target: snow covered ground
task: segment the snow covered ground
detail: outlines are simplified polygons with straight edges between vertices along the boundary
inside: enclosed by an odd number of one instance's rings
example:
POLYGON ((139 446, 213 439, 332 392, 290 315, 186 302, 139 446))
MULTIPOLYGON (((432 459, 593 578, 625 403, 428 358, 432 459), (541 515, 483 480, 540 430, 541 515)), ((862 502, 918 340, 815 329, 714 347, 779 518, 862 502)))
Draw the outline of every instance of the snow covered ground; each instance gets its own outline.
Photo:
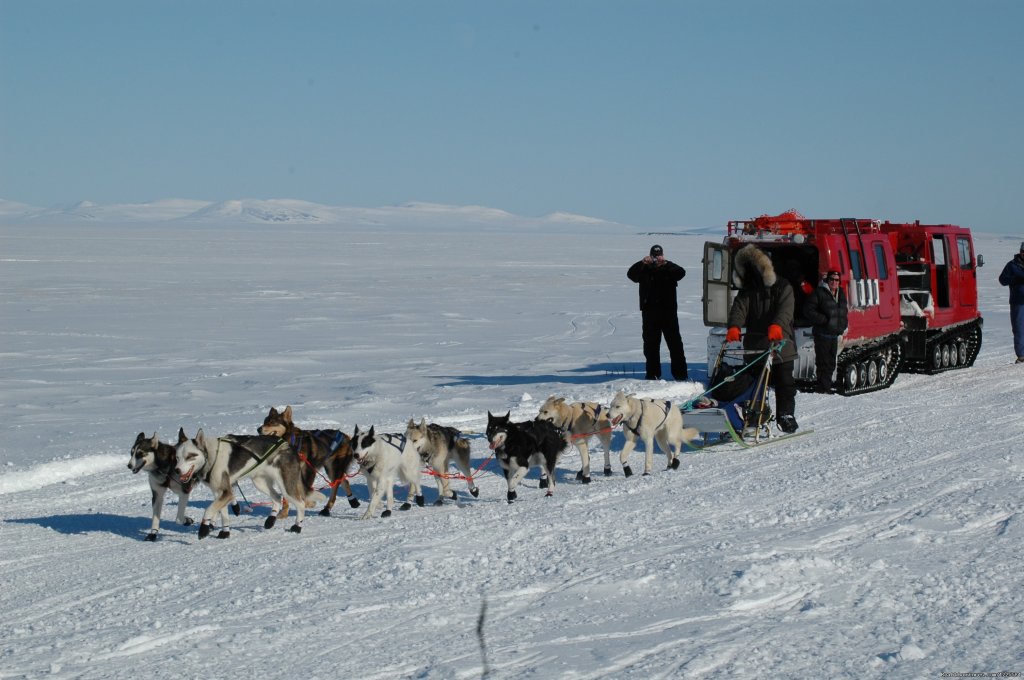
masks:
MULTIPOLYGON (((566 218, 545 229, 473 228, 473 221, 409 229, 388 221, 375 226, 89 222, 0 227, 0 399, 6 419, 0 439, 0 678, 479 678, 791 678, 939 678, 942 673, 1024 671, 1024 445, 1024 366, 1013 366, 1006 293, 994 280, 1020 239, 979 235, 981 305, 986 319, 984 344, 975 367, 940 377, 901 375, 891 389, 859 398, 799 395, 797 418, 813 435, 751 451, 717 449, 685 456, 680 470, 645 477, 596 476, 589 487, 575 483, 576 452, 562 459, 556 496, 545 499, 533 472, 511 506, 495 466, 481 472, 478 500, 459 482, 460 501, 364 522, 342 501, 329 518, 310 516, 301 535, 262 528, 266 506, 235 519, 231 539, 198 541, 195 528, 174 525, 175 499, 168 499, 161 541, 143 542, 150 521, 148 484, 125 467, 136 434, 253 433, 271 406, 291 405, 301 426, 400 430, 411 416, 480 432, 489 410, 531 419, 547 395, 608 402, 618 388, 680 401, 702 390, 700 383, 643 382, 636 291, 624 271, 656 241, 689 272, 680 289, 680 318, 693 378, 705 378, 705 330, 700 320, 700 235, 637 234, 618 225, 566 218)), ((199 488, 188 512, 197 518, 212 498, 199 488)), ((473 438, 474 466, 487 458, 483 439, 473 438)), ((247 481, 242 488, 251 502, 263 500, 247 481)))

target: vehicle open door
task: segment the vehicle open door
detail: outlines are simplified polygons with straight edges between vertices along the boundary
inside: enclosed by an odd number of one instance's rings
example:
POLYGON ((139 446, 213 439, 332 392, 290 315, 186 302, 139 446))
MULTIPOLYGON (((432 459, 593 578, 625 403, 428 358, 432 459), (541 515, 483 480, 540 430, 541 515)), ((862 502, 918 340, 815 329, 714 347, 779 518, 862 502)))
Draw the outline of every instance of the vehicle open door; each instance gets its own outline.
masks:
POLYGON ((703 269, 703 313, 705 327, 726 326, 729 313, 734 294, 731 284, 731 269, 730 254, 727 246, 721 243, 705 242, 704 246, 703 269))

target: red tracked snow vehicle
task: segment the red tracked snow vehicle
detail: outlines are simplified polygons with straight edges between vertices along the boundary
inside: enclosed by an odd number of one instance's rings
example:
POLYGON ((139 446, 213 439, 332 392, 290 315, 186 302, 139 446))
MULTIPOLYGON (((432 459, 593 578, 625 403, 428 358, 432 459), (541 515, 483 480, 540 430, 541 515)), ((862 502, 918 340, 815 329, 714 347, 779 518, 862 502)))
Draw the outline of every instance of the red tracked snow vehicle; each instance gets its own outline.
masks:
POLYGON ((976 256, 970 230, 954 225, 929 225, 862 219, 807 219, 792 210, 781 215, 729 222, 723 243, 704 243, 704 323, 710 327, 708 349, 709 375, 725 341, 727 315, 737 290, 730 265, 737 250, 753 243, 770 255, 776 272, 793 285, 795 302, 795 333, 798 355, 793 371, 799 387, 808 392, 815 386, 814 346, 809 322, 803 317, 806 283, 816 287, 827 270, 839 270, 848 303, 849 329, 840 343, 835 392, 847 396, 888 388, 901 371, 935 373, 972 366, 981 347, 983 322, 977 305, 977 268, 983 265, 983 257, 976 256))

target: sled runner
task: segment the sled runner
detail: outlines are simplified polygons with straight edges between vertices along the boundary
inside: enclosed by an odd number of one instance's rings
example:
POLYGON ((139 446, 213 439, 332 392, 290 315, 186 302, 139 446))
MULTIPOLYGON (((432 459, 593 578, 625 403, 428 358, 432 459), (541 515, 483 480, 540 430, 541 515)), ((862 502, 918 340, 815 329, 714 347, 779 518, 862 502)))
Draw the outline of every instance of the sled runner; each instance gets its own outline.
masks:
POLYGON ((708 391, 682 405, 685 426, 697 429, 701 433, 703 441, 700 448, 733 442, 744 448, 749 448, 811 433, 813 429, 791 434, 773 433, 771 426, 775 419, 769 404, 768 390, 774 354, 782 345, 774 345, 767 351, 727 348, 724 344, 718 353, 708 391))

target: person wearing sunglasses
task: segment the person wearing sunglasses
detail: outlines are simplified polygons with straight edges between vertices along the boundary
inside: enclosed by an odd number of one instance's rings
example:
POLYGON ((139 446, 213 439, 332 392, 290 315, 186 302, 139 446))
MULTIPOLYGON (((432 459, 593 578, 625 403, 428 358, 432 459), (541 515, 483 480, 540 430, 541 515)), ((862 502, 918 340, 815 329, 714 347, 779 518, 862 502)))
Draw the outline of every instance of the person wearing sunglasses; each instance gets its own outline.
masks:
POLYGON ((827 273, 820 284, 806 300, 803 311, 805 317, 811 323, 815 350, 815 360, 818 392, 831 393, 833 384, 833 376, 835 372, 840 338, 847 329, 848 325, 847 299, 841 283, 840 272, 832 270, 827 273))

